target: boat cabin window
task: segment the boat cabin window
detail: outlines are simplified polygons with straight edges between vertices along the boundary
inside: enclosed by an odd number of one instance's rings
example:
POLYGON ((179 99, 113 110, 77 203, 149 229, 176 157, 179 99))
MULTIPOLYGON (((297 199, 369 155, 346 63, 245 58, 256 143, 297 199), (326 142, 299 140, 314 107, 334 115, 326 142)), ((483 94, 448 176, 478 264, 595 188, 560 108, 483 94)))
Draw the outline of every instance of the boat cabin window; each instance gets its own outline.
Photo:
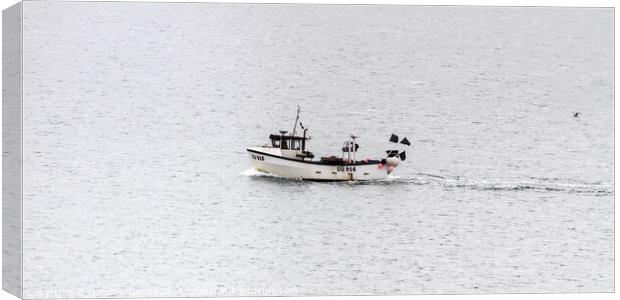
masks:
POLYGON ((295 136, 270 135, 271 147, 289 150, 301 150, 305 145, 305 138, 295 136))
POLYGON ((292 145, 291 150, 299 150, 300 148, 300 140, 296 139, 292 140, 292 145))

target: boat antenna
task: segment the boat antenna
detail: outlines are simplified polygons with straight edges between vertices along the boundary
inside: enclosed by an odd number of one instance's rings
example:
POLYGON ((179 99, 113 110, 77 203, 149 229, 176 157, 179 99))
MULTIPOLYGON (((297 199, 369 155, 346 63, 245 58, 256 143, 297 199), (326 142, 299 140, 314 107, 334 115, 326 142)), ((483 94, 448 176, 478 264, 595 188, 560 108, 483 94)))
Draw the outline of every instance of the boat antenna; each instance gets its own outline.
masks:
POLYGON ((296 117, 294 128, 292 132, 292 135, 295 136, 297 124, 299 119, 300 107, 298 104, 297 116, 296 117))

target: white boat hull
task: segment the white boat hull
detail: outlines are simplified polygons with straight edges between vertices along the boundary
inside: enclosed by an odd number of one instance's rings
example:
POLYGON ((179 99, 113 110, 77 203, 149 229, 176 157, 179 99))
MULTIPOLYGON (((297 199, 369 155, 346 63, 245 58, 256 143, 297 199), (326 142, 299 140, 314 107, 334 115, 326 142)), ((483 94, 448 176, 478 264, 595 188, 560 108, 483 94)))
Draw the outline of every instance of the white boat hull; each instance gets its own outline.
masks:
POLYGON ((368 163, 342 164, 335 165, 322 163, 317 161, 312 161, 308 160, 304 161, 296 159, 284 157, 279 153, 274 153, 277 149, 258 147, 251 147, 247 149, 253 165, 258 171, 286 178, 292 179, 318 181, 329 181, 378 180, 386 178, 388 175, 387 167, 379 162, 368 163))

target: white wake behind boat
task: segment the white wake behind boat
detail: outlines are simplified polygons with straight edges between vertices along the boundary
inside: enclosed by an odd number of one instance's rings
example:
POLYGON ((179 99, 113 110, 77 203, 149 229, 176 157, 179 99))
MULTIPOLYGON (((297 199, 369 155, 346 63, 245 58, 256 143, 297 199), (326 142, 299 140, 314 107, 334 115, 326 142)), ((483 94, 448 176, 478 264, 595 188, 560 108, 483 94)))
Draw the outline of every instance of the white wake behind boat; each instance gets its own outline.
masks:
MULTIPOLYGON (((385 179, 400 163, 406 159, 405 151, 393 150, 388 150, 385 158, 373 160, 369 159, 357 160, 356 156, 359 146, 356 142, 356 137, 351 134, 351 139, 345 142, 341 150, 341 156, 325 156, 316 161, 312 152, 306 150, 307 142, 310 138, 307 134, 308 129, 300 123, 303 134, 299 136, 296 131, 299 118, 299 108, 294 128, 290 134, 286 131, 281 131, 277 134, 269 134, 270 143, 266 145, 247 148, 252 164, 257 171, 291 179, 315 181, 343 181, 366 180, 378 180, 385 179)), ((410 147, 410 142, 404 137, 399 143, 410 147)), ((393 133, 389 141, 398 143, 398 137, 393 133)))

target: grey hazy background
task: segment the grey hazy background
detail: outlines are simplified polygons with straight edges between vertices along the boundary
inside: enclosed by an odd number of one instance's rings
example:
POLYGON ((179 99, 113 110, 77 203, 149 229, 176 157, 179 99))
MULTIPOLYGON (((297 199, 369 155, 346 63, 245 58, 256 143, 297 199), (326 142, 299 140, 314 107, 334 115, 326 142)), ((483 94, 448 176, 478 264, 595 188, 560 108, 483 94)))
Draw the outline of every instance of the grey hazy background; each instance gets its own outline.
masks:
POLYGON ((375 6, 29 2, 24 3, 24 297, 60 296, 67 297, 136 295, 143 296, 409 294, 414 293, 584 292, 613 291, 613 200, 613 9, 375 6), (351 132, 360 135, 361 155, 376 157, 391 146, 387 142, 390 132, 408 136, 413 143, 408 159, 388 181, 366 184, 293 182, 254 174, 244 148, 265 142, 271 131, 292 128, 296 106, 302 105, 302 119, 314 138, 309 147, 317 154, 335 153, 351 132))

